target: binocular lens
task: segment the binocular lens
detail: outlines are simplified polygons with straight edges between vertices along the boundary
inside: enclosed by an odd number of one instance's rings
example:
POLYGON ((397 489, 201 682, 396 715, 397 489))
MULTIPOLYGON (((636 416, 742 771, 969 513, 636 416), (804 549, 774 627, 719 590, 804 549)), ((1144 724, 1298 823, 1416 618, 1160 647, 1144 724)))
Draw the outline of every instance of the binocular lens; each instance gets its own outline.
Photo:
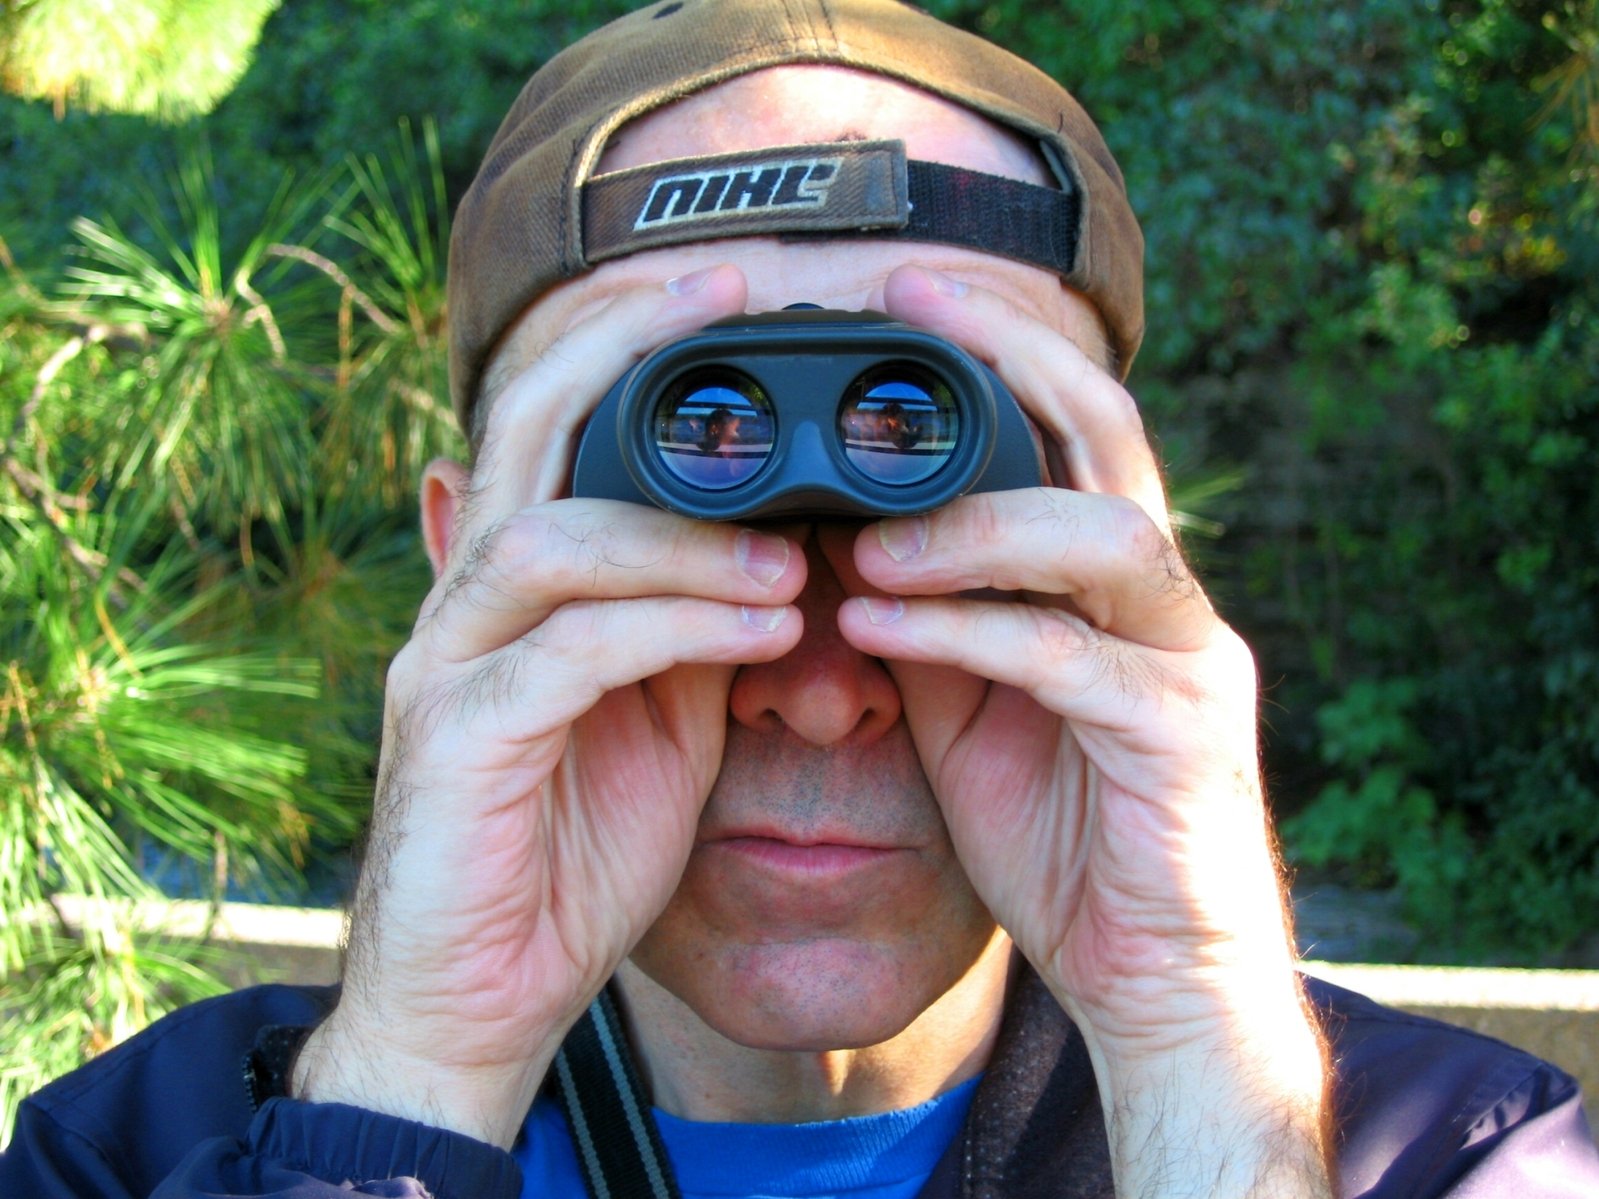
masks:
POLYGON ((938 472, 954 453, 961 428, 957 404, 946 383, 929 372, 907 363, 886 363, 867 372, 852 382, 839 411, 838 433, 850 463, 863 474, 880 483, 905 485, 922 482, 938 472))
MULTIPOLYGON (((653 432, 658 459, 677 480, 702 491, 721 491, 739 486, 756 475, 772 456, 777 429, 774 405, 761 385, 745 374, 720 366, 689 370, 663 389, 653 415, 653 432)), ((954 455, 961 430, 960 410, 948 384, 938 375, 912 362, 885 362, 856 377, 846 389, 837 409, 836 435, 845 457, 858 472, 875 483, 902 486, 921 483, 935 475, 954 455)))
POLYGON ((693 371, 668 386, 655 409, 654 434, 660 460, 681 482, 706 490, 723 490, 741 484, 759 471, 771 454, 775 430, 773 406, 762 388, 748 377, 733 371, 693 371))

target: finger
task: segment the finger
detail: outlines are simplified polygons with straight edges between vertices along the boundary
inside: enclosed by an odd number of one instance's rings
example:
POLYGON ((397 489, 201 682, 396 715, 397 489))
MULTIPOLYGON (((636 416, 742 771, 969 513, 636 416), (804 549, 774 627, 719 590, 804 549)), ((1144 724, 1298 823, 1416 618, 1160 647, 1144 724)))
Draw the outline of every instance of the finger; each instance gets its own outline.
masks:
POLYGON ((1137 406, 1130 394, 1081 348, 1103 341, 1085 301, 1065 290, 1052 294, 1061 304, 1053 325, 997 293, 918 267, 897 268, 884 285, 884 305, 890 315, 927 329, 959 344, 997 372, 1058 453, 1068 476, 1054 481, 1077 490, 1125 495, 1140 504, 1160 526, 1169 521, 1161 477, 1137 406))
MULTIPOLYGON (((468 541, 482 527, 469 524, 474 513, 484 525, 509 512, 561 496, 567 484, 574 444, 586 420, 614 382, 649 352, 666 342, 698 330, 714 320, 743 311, 748 287, 739 269, 725 265, 658 284, 627 287, 596 308, 577 315, 564 329, 550 331, 538 351, 492 404, 463 520, 468 541)), ((514 353, 521 341, 513 341, 505 352, 514 353)))
POLYGON ((1198 712, 1224 691, 1230 701, 1253 703, 1253 668, 1246 649, 1228 634, 1218 634, 1214 655, 1203 660, 1137 645, 1112 636, 1068 612, 1030 604, 935 598, 858 597, 844 604, 839 615, 841 633, 859 649, 885 659, 946 665, 1024 691, 1040 704, 1079 725, 1119 734, 1131 733, 1159 714, 1159 726, 1182 736, 1205 736, 1191 722, 1171 719, 1173 712, 1198 712))
POLYGON ((797 596, 806 576, 804 557, 786 537, 722 523, 694 521, 653 508, 613 501, 571 500, 546 504, 512 514, 474 538, 454 574, 440 580, 424 604, 417 628, 432 653, 445 661, 467 661, 527 635, 563 607, 577 601, 678 595, 760 606, 786 605, 797 596))
POLYGON ((584 602, 566 605, 534 631, 481 657, 450 683, 438 709, 454 711, 458 719, 469 720, 493 709, 496 739, 508 741, 544 736, 567 726, 609 692, 685 664, 740 664, 769 661, 791 651, 803 632, 803 617, 792 607, 729 604, 677 596, 633 600, 584 602))
POLYGON ((1054 606, 1067 606, 1110 635, 1160 650, 1185 651, 1203 646, 1213 635, 1220 621, 1166 530, 1155 523, 1141 506, 1126 498, 1048 488, 968 495, 928 515, 882 521, 861 531, 855 543, 855 561, 864 581, 893 595, 943 595, 987 589, 1029 593, 1054 606))

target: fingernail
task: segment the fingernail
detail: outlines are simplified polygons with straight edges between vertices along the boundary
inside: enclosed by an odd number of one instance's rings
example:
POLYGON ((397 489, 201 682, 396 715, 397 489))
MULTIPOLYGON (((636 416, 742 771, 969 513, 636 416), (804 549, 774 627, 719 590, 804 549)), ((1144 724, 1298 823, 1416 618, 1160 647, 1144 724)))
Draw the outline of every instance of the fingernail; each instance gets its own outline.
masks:
POLYGON ((665 285, 666 291, 677 296, 686 296, 694 294, 703 289, 709 276, 717 268, 711 267, 669 279, 665 285))
POLYGON ((788 562, 790 549, 786 538, 742 529, 735 541, 735 556, 740 570, 763 587, 771 587, 782 575, 788 562))
POLYGON ((935 270, 924 268, 934 289, 941 294, 955 298, 965 297, 969 290, 969 285, 962 281, 935 270))
POLYGON ((870 622, 874 625, 885 625, 898 620, 904 611, 903 601, 895 597, 869 597, 859 597, 863 607, 870 622))
POLYGON ((926 548, 928 537, 927 521, 921 516, 905 519, 892 519, 879 522, 878 533, 881 545, 894 560, 902 562, 919 555, 926 548))
POLYGON ((775 631, 786 618, 788 610, 786 607, 770 607, 742 606, 741 612, 744 623, 757 630, 768 633, 775 631))

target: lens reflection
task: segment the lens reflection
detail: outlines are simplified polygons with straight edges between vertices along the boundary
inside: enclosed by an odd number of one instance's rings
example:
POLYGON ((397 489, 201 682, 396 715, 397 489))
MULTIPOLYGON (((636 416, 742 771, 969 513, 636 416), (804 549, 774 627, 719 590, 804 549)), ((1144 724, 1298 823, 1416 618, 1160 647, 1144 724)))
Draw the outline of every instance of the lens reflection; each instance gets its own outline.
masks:
POLYGON ((909 363, 888 363, 871 369, 852 383, 839 410, 839 432, 848 460, 867 477, 886 484, 914 484, 929 478, 939 471, 954 452, 960 432, 959 412, 946 383, 922 368, 909 363))
POLYGON ((654 435, 659 459, 680 481, 705 490, 723 490, 736 486, 755 475, 771 455, 775 425, 771 403, 759 385, 746 376, 728 370, 691 371, 665 388, 654 416, 654 435))

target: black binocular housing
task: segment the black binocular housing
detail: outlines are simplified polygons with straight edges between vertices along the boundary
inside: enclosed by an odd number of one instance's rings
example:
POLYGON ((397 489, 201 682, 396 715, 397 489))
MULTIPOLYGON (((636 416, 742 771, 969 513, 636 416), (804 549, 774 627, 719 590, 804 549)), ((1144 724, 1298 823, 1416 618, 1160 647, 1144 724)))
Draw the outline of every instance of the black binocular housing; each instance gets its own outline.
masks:
POLYGON ((655 350, 614 384, 591 417, 580 440, 573 469, 573 495, 650 503, 675 513, 711 520, 910 515, 932 510, 965 493, 1036 486, 1041 482, 1037 452, 1022 411, 996 374, 951 342, 875 312, 847 312, 802 306, 773 313, 730 318, 655 350))

